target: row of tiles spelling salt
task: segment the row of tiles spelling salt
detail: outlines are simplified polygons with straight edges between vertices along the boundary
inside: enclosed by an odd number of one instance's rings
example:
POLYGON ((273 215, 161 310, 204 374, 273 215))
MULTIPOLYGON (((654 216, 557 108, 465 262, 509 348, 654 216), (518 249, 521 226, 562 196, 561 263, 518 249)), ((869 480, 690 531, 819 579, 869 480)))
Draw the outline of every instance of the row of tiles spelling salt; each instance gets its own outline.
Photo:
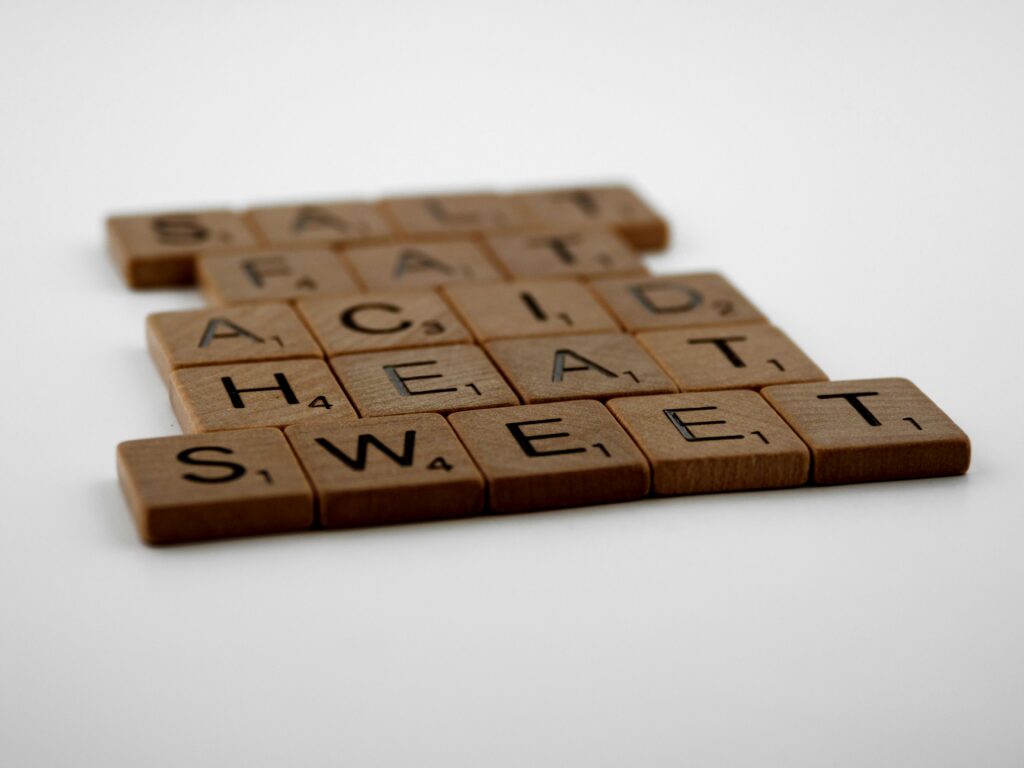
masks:
POLYGON ((434 290, 378 292, 303 299, 296 302, 298 317, 283 303, 262 302, 198 311, 155 313, 147 319, 147 335, 161 371, 193 365, 343 354, 397 348, 516 338, 625 331, 638 332, 744 323, 764 323, 766 318, 726 279, 713 273, 653 277, 600 280, 589 284, 566 280, 450 285, 434 290))
POLYGON ((613 399, 606 405, 588 400, 465 411, 448 416, 419 414, 352 421, 321 419, 278 430, 258 429, 129 441, 117 447, 121 484, 145 541, 162 543, 307 529, 315 525, 317 509, 322 527, 335 528, 464 517, 482 512, 517 512, 639 499, 650 493, 670 495, 790 487, 811 483, 831 484, 963 474, 970 464, 969 438, 918 388, 902 378, 776 386, 764 390, 688 393, 613 399))
POLYGON ((220 210, 109 217, 107 224, 109 246, 129 285, 143 287, 193 283, 196 255, 263 245, 283 246, 306 245, 340 246, 414 238, 445 238, 518 231, 536 226, 597 226, 619 234, 638 250, 660 250, 668 243, 668 224, 630 188, 619 186, 589 187, 545 190, 502 195, 490 193, 387 198, 377 203, 353 202, 299 204, 254 208, 242 213, 220 210))

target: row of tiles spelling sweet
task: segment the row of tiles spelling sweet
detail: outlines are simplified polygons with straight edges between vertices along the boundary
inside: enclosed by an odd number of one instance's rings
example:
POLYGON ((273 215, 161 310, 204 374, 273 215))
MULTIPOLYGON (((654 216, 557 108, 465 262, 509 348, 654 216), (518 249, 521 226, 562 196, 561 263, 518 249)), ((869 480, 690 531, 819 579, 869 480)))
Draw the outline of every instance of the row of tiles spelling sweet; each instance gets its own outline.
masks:
POLYGON ((356 420, 327 417, 291 425, 284 429, 248 429, 128 441, 118 446, 118 474, 143 540, 157 544, 318 528, 338 528, 455 518, 489 512, 519 512, 640 499, 648 494, 673 495, 955 475, 968 471, 971 447, 966 435, 920 390, 905 378, 777 385, 757 392, 747 390, 666 394, 612 399, 606 403, 584 400, 460 411, 447 416, 425 413, 356 420))
MULTIPOLYGON (((662 250, 668 243, 668 223, 630 188, 619 186, 594 186, 504 194, 485 193, 386 198, 378 202, 326 202, 257 207, 241 212, 214 210, 111 216, 107 221, 108 249, 131 287, 152 287, 194 283, 196 257, 245 250, 254 255, 274 255, 257 249, 269 246, 276 249, 309 246, 350 248, 359 245, 414 241, 425 248, 433 241, 457 238, 467 253, 476 242, 486 237, 530 232, 532 239, 561 240, 549 246, 557 258, 570 260, 582 234, 592 230, 590 247, 598 248, 598 265, 609 275, 621 270, 620 261, 628 262, 634 251, 662 250)), ((539 247, 535 243, 525 246, 522 239, 488 238, 491 250, 513 251, 539 247)), ((469 266, 488 263, 477 258, 469 266)))

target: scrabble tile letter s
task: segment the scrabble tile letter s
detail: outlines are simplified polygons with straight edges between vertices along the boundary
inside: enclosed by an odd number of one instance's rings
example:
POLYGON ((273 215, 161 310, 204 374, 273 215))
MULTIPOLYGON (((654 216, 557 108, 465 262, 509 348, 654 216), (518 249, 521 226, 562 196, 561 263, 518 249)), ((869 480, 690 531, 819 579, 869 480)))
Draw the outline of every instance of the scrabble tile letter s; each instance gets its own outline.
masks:
POLYGON ((121 442, 117 450, 118 475, 141 537, 152 545, 307 529, 313 524, 313 493, 282 433, 274 428, 223 432, 215 435, 187 435, 121 442))
POLYGON ((195 260, 197 255, 257 245, 256 239, 241 217, 229 210, 212 210, 200 212, 123 216, 112 216, 107 221, 108 244, 111 255, 129 285, 135 288, 193 284, 195 280, 195 260))

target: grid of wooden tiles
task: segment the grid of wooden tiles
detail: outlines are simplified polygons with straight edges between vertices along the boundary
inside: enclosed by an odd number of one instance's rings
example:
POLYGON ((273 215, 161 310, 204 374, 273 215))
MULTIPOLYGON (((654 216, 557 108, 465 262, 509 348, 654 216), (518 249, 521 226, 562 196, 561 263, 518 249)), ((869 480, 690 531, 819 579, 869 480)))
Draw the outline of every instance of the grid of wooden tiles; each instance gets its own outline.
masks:
POLYGON ((623 187, 587 187, 512 194, 443 195, 259 207, 240 213, 223 210, 110 218, 108 228, 112 253, 130 285, 144 288, 199 281, 211 308, 150 315, 146 339, 185 435, 130 441, 118 446, 118 473, 143 540, 158 544, 309 529, 394 524, 681 495, 963 474, 970 463, 970 440, 927 396, 905 379, 832 380, 725 277, 712 273, 651 275, 639 252, 665 247, 668 225, 635 192, 623 187))

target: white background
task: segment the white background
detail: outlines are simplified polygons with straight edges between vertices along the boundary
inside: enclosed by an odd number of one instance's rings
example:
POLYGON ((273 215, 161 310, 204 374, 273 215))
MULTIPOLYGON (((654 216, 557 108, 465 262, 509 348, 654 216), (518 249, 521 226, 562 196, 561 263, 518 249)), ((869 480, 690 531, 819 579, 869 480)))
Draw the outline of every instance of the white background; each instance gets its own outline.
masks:
POLYGON ((1024 763, 1024 677, 1021 333, 1024 9, 1020 2, 394 3, 0 2, 0 216, 2 339, 0 362, 0 764, 7 766, 1018 766, 1024 763), (192 291, 129 292, 104 255, 100 222, 111 211, 608 179, 632 181, 673 221, 674 249, 650 262, 655 270, 723 270, 835 379, 892 375, 911 377, 973 437, 975 462, 967 478, 670 499, 561 512, 355 532, 309 534, 158 550, 140 545, 114 479, 115 443, 177 431, 164 388, 143 348, 145 314, 200 305, 192 291))

